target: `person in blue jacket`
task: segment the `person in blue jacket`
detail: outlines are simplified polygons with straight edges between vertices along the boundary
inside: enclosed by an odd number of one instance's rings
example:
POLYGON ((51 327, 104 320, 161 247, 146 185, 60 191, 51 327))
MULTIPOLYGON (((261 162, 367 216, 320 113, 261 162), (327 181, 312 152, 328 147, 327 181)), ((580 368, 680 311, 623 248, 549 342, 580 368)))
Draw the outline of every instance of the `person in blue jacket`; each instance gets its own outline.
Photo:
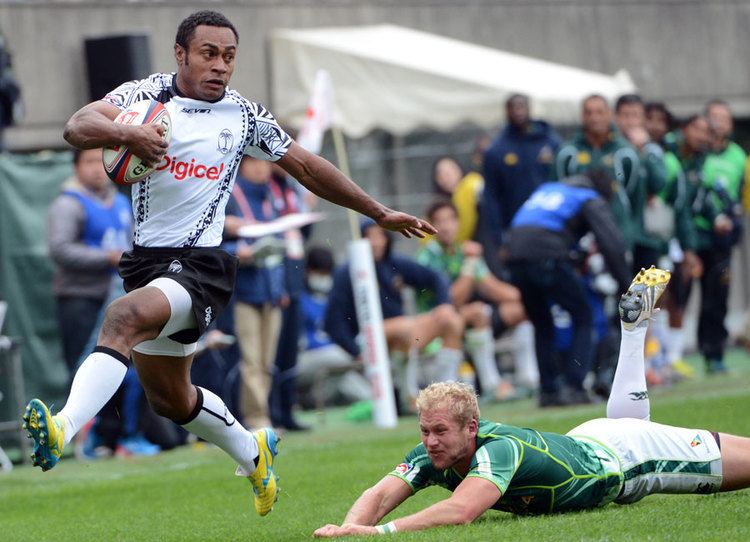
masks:
POLYGON ((536 351, 540 375, 540 407, 588 402, 588 397, 583 387, 583 380, 591 367, 593 347, 592 342, 592 315, 585 288, 571 260, 571 255, 580 239, 590 231, 594 234, 599 251, 603 256, 610 274, 617 280, 621 291, 626 291, 629 283, 629 267, 625 259, 625 245, 608 204, 611 193, 611 184, 606 174, 591 170, 588 176, 565 177, 562 181, 542 184, 519 210, 513 219, 510 232, 504 248, 513 283, 520 289, 526 311, 535 328, 536 351), (570 314, 574 330, 567 363, 559 371, 556 361, 554 324, 550 309, 555 303, 570 314), (566 386, 560 386, 559 376, 563 377, 566 386))
MULTIPOLYGON (((373 221, 366 219, 361 222, 360 227, 362 234, 371 244, 379 290, 385 336, 395 371, 400 372, 412 348, 422 349, 437 338, 441 338, 441 347, 435 355, 436 380, 458 380, 458 367, 463 358, 463 320, 450 302, 447 277, 406 257, 392 252, 390 235, 373 221), (432 311, 406 316, 402 296, 402 288, 408 285, 419 291, 431 292, 435 302, 432 311)), ((362 352, 357 339, 359 331, 348 263, 336 268, 325 319, 324 328, 332 340, 357 359, 362 352)), ((407 385, 406 378, 402 373, 399 384, 402 405, 408 405, 410 397, 415 391, 411 380, 407 385)))
POLYGON ((485 252, 495 254, 501 245, 503 233, 508 228, 515 213, 539 185, 551 179, 554 159, 561 142, 559 137, 548 123, 540 120, 531 120, 528 97, 521 94, 515 94, 506 100, 506 115, 509 122, 485 153, 483 162, 484 190, 480 211, 480 223, 489 238, 489 242, 495 250, 485 252))

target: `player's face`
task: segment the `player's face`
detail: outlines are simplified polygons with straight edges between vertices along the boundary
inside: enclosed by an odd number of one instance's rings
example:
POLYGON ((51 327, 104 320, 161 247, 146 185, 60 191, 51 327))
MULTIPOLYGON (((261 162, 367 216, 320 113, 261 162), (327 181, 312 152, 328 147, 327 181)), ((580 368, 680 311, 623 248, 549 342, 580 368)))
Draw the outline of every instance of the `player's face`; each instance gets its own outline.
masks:
POLYGON ((449 245, 453 244, 457 236, 459 224, 457 215, 453 209, 449 207, 442 207, 433 214, 431 222, 439 232, 436 235, 439 242, 444 245, 449 245))
POLYGON ((80 183, 90 190, 97 191, 101 190, 108 185, 109 180, 104 168, 102 160, 102 149, 89 149, 81 152, 78 163, 75 167, 76 176, 80 183))
POLYGON ((635 103, 633 104, 625 104, 620 107, 615 116, 616 123, 621 132, 625 134, 634 128, 642 128, 645 124, 645 115, 643 105, 635 103))
POLYGON ((654 110, 647 116, 645 125, 650 137, 656 141, 661 141, 668 132, 668 124, 666 115, 662 111, 654 110))
POLYGON ((608 105, 604 100, 597 98, 588 99, 583 105, 582 114, 582 122, 584 131, 590 134, 598 136, 602 136, 608 133, 611 120, 611 112, 608 105))
POLYGON ((240 175, 251 182, 258 184, 262 184, 268 182, 271 176, 271 169, 270 162, 246 156, 242 160, 240 167, 240 175))
POLYGON ((178 66, 177 77, 177 86, 187 97, 200 100, 211 101, 221 98, 234 70, 237 42, 233 32, 230 28, 201 25, 196 27, 194 34, 188 45, 187 50, 179 45, 175 45, 175 54, 178 66))
POLYGON ((524 98, 516 97, 509 102, 506 107, 506 114, 509 122, 515 126, 521 127, 528 123, 530 118, 528 101, 524 98))
POLYGON ((365 232, 365 237, 369 242, 372 248, 373 258, 375 262, 381 261, 385 256, 388 244, 388 237, 384 230, 378 226, 370 226, 365 232))
POLYGON ((474 449, 474 442, 476 435, 477 425, 474 420, 462 428, 447 409, 438 408, 431 411, 423 411, 420 416, 420 426, 422 442, 435 468, 442 470, 462 464, 466 464, 470 459, 474 449))

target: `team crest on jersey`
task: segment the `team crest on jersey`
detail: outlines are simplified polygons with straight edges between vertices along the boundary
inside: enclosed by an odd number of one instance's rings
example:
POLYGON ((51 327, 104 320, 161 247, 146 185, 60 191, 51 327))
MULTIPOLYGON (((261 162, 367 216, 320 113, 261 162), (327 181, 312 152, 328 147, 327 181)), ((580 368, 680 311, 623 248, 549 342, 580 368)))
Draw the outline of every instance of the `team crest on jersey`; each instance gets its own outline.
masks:
POLYGON ((577 162, 582 165, 588 165, 591 161, 591 156, 588 152, 584 151, 582 151, 578 153, 577 158, 577 162))
POLYGON ((395 469, 396 472, 401 475, 404 476, 408 473, 413 469, 413 464, 403 463, 398 465, 395 469))
POLYGON ((234 140, 232 132, 228 129, 223 129, 220 133, 218 137, 218 141, 217 148, 222 154, 227 154, 231 150, 233 146, 234 140))
POLYGON ((519 160, 518 155, 512 152, 508 152, 504 157, 504 163, 509 166, 513 166, 517 164, 519 160))
POLYGON ((169 265, 168 272, 175 273, 179 273, 181 272, 183 268, 181 263, 179 260, 175 260, 169 265))
POLYGON ((701 443, 702 445, 702 440, 700 436, 700 434, 697 434, 691 442, 690 444, 692 448, 700 445, 701 443))

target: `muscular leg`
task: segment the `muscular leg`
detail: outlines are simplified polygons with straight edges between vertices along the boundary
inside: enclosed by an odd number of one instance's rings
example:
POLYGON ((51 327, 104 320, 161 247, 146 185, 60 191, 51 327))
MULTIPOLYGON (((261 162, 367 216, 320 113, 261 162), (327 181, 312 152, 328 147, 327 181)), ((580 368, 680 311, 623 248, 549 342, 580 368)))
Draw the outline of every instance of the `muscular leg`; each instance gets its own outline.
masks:
POLYGON ((81 427, 99 412, 120 386, 125 375, 132 348, 141 342, 156 338, 171 316, 171 308, 168 298, 159 288, 148 286, 136 290, 112 302, 107 309, 97 343, 96 349, 82 363, 75 375, 67 403, 60 413, 65 423, 65 443, 69 442, 81 427))
POLYGON ((220 398, 208 390, 192 385, 190 379, 190 371, 193 355, 183 357, 161 356, 150 355, 134 352, 133 357, 138 374, 150 405, 157 414, 171 419, 199 437, 215 444, 229 454, 240 466, 244 474, 251 474, 255 469, 255 461, 258 455, 258 448, 256 440, 233 416, 220 398))

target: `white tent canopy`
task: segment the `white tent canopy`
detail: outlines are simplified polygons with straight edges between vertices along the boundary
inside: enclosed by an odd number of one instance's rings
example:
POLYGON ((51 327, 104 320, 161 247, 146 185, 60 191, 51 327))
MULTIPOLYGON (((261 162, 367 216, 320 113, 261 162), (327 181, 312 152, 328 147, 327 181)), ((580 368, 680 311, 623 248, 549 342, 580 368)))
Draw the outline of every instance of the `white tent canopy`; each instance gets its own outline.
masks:
POLYGON ((628 73, 623 70, 612 76, 502 51, 393 25, 323 28, 300 30, 276 30, 271 37, 271 58, 273 110, 278 117, 296 127, 300 127, 306 111, 316 72, 321 68, 329 72, 335 93, 334 121, 348 136, 361 137, 377 127, 400 136, 422 126, 446 131, 464 121, 490 128, 502 121, 504 115, 502 104, 509 95, 518 92, 531 96, 534 115, 555 123, 574 123, 580 118, 580 99, 592 93, 598 93, 610 99, 635 88, 628 73))

